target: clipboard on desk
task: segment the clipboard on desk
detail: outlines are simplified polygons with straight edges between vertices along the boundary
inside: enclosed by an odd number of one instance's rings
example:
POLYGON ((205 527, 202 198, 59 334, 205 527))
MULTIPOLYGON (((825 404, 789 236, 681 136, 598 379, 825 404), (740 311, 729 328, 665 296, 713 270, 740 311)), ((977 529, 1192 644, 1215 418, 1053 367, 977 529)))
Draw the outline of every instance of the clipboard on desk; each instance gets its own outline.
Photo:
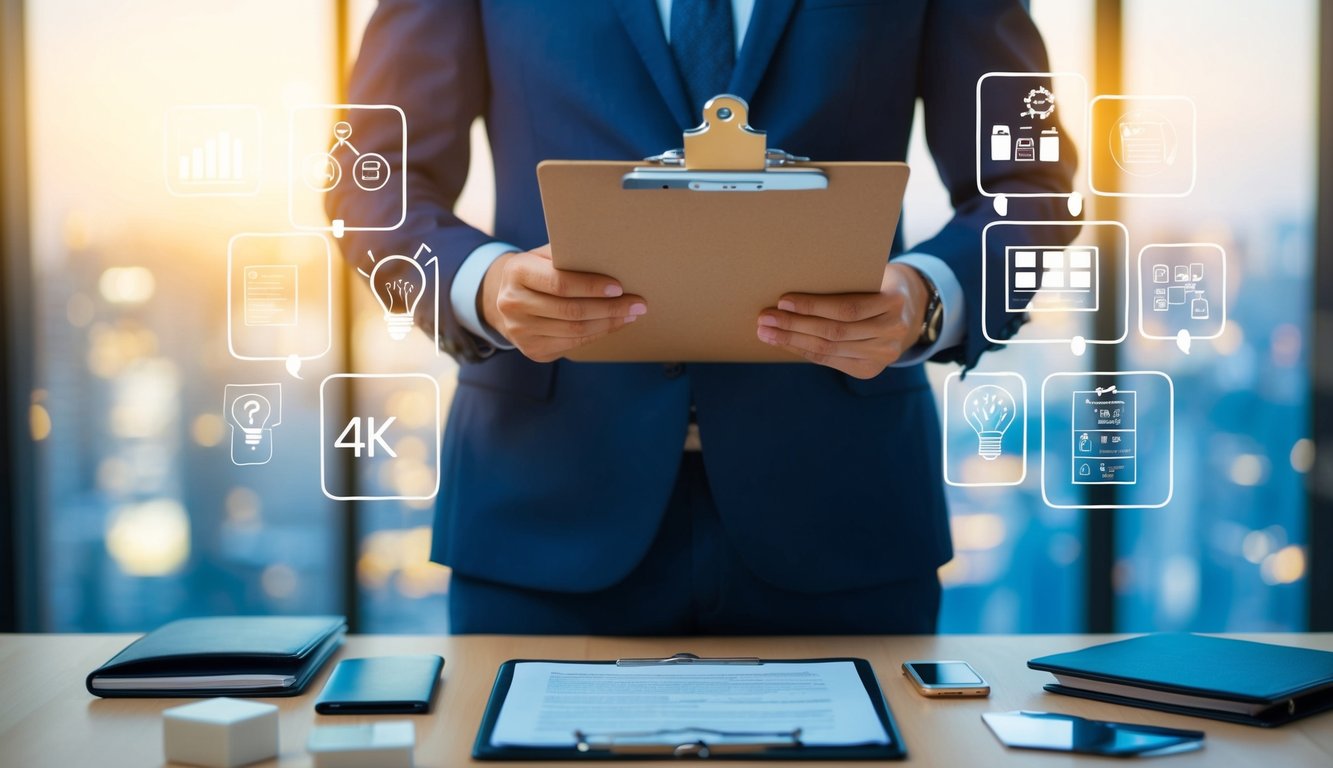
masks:
POLYGON ((869 661, 853 658, 763 660, 756 658, 701 658, 687 653, 664 658, 603 661, 510 660, 501 665, 471 753, 477 760, 604 760, 694 758, 725 760, 880 760, 905 758, 906 749, 869 661), (798 714, 784 710, 783 697, 793 692, 798 714), (652 691, 652 704, 643 704, 639 687, 652 691), (792 720, 813 718, 803 725, 792 720), (821 694, 831 701, 818 704, 821 694))
POLYGON ((804 359, 762 342, 756 336, 758 314, 788 292, 834 294, 878 291, 893 242, 909 172, 903 162, 816 162, 767 147, 766 135, 748 126, 748 104, 738 97, 720 94, 705 104, 703 124, 684 134, 684 147, 638 162, 543 160, 537 171, 554 264, 559 269, 607 274, 619 280, 627 293, 644 296, 650 311, 636 322, 568 354, 575 361, 800 362, 804 359))

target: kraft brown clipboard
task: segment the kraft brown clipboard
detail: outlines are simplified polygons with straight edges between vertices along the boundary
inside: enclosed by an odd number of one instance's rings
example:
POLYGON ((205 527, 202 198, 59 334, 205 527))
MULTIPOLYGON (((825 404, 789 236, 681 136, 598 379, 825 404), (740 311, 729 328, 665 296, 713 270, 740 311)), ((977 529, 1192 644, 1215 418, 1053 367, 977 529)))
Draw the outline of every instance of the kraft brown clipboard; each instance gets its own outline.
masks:
MULTIPOLYGON (((554 264, 559 269, 606 274, 620 281, 626 293, 644 296, 649 313, 624 328, 567 355, 575 361, 802 362, 801 358, 757 339, 758 314, 788 292, 823 294, 878 291, 899 218, 909 167, 901 162, 781 163, 790 168, 817 168, 827 177, 827 188, 807 190, 703 191, 688 189, 623 189, 622 178, 647 162, 564 161, 550 160, 539 163, 537 170, 554 264)), ((685 134, 684 170, 764 170, 786 153, 767 149, 763 134, 747 126, 748 105, 737 97, 721 95, 705 104, 703 125, 685 134)))

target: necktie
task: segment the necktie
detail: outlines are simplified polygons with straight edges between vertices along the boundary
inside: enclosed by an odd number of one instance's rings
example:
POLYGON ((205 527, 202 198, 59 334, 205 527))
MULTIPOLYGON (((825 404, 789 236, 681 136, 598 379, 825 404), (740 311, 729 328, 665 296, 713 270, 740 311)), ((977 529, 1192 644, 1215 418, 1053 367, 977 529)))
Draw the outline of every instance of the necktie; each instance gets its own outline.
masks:
POLYGON ((735 45, 734 22, 731 0, 673 0, 670 21, 670 46, 679 72, 685 82, 693 113, 698 116, 708 99, 725 91, 730 81, 735 59, 735 45))

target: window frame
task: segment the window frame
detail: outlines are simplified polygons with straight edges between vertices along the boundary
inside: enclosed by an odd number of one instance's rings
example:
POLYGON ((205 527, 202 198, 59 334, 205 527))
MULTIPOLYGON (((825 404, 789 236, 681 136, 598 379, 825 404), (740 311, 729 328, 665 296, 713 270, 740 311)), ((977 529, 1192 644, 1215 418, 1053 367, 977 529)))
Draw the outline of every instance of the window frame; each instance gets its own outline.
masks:
POLYGON ((7 116, 0 124, 0 357, 0 441, 0 463, 6 480, 0 495, 0 580, 9 587, 0 597, 0 631, 36 630, 40 625, 36 596, 40 593, 35 542, 40 541, 34 509, 35 464, 32 451, 23 448, 30 443, 29 412, 32 394, 32 357, 31 252, 28 209, 26 74, 24 0, 0 0, 0 114, 7 116))
MULTIPOLYGON (((1314 314, 1310 322, 1310 384, 1311 412, 1310 435, 1316 448, 1314 465, 1306 472, 1308 580, 1307 595, 1307 631, 1333 631, 1333 483, 1318 479, 1333 474, 1333 425, 1333 357, 1319 355, 1317 350, 1333 345, 1333 209, 1333 128, 1333 97, 1325 86, 1318 89, 1318 147, 1315 218, 1315 253, 1312 284, 1314 314)), ((1318 62, 1317 83, 1333 83, 1333 12, 1326 3, 1320 3, 1318 11, 1318 62)))

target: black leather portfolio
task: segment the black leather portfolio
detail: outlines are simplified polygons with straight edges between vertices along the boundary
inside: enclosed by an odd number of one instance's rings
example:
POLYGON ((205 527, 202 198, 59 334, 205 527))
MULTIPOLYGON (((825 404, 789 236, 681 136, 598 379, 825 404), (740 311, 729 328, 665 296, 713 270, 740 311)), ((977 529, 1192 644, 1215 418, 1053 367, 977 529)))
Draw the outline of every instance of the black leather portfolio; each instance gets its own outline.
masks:
POLYGON ((1333 652, 1191 634, 1153 634, 1029 660, 1028 667, 1053 673, 1058 682, 1044 686, 1049 692, 1258 726, 1276 726, 1333 708, 1333 652))
POLYGON ((104 697, 298 696, 339 645, 347 627, 342 616, 281 617, 265 616, 191 618, 171 622, 135 641, 87 677, 86 686, 92 694, 104 697))

